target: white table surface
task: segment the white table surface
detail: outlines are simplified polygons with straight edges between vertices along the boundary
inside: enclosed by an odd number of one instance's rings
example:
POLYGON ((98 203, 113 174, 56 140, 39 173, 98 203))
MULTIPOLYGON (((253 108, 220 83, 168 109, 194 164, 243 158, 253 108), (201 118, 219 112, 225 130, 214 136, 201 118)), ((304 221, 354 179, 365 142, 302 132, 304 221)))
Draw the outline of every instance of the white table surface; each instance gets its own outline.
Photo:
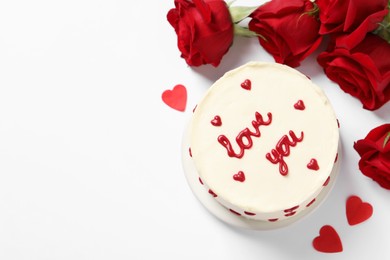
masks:
MULTIPOLYGON (((375 112, 364 110, 359 101, 341 91, 339 87, 327 79, 312 54, 298 69, 312 78, 328 95, 340 120, 343 149, 341 171, 333 190, 322 206, 307 218, 289 227, 272 231, 255 231, 232 228, 215 218, 203 207, 192 193, 186 181, 181 164, 181 137, 195 105, 209 86, 227 71, 252 60, 273 61, 262 49, 256 39, 236 38, 232 47, 218 68, 207 66, 192 69, 180 58, 173 29, 166 20, 166 13, 173 5, 173 1, 75 0, 61 1, 39 0, 2 1, 0 3, 0 259, 10 260, 33 259, 117 259, 370 259, 378 259, 388 254, 390 223, 390 192, 381 188, 358 171, 358 156, 352 146, 355 141, 362 138, 373 128, 390 120, 390 103, 375 112), (324 224, 330 224, 338 231, 344 246, 344 252, 332 255, 315 252, 310 243, 324 224), (367 222, 352 227, 348 225, 345 215, 345 200, 352 193, 373 204, 374 214, 367 222), (161 101, 161 93, 179 83, 184 84, 188 91, 187 109, 184 113, 173 110, 161 101)), ((249 5, 265 1, 250 1, 238 0, 235 5, 249 5)))

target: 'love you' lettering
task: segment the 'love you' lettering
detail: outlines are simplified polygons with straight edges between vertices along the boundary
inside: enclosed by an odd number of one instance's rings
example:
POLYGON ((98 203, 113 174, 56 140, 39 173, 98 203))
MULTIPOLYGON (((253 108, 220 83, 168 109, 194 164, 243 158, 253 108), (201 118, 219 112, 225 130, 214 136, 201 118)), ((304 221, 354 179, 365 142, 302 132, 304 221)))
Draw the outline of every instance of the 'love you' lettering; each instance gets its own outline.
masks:
POLYGON ((272 120, 272 114, 267 112, 268 119, 265 121, 260 113, 256 111, 255 116, 255 120, 252 121, 252 125, 254 129, 254 133, 248 128, 246 128, 239 133, 236 138, 236 142, 239 148, 239 152, 235 152, 229 139, 225 135, 221 135, 218 137, 218 141, 227 151, 228 156, 238 158, 242 158, 246 149, 250 149, 253 144, 252 137, 260 137, 261 135, 259 127, 262 125, 266 126, 271 124, 272 120))
POLYGON ((272 149, 271 152, 266 154, 266 158, 272 163, 274 164, 278 164, 279 162, 279 170, 280 174, 284 176, 288 174, 288 166, 284 159, 285 156, 289 156, 290 152, 290 147, 294 147, 298 144, 297 143, 302 141, 304 137, 304 133, 302 131, 300 137, 297 137, 294 132, 292 130, 288 131, 291 138, 291 141, 288 135, 284 135, 279 141, 276 146, 275 149, 272 149))

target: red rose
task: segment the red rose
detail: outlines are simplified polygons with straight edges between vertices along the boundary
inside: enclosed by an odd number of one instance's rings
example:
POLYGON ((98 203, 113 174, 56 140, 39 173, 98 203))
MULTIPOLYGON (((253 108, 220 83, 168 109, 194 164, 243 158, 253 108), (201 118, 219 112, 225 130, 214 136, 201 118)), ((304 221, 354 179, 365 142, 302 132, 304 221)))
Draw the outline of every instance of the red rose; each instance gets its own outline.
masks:
POLYGON ((328 77, 339 85, 343 91, 359 99, 362 103, 364 108, 369 110, 373 110, 377 109, 390 100, 390 66, 389 61, 386 57, 390 57, 390 44, 381 38, 372 34, 367 34, 365 39, 353 49, 349 49, 337 47, 332 47, 327 52, 321 53, 318 57, 319 64, 323 67, 325 72, 328 77))
POLYGON ((342 37, 348 38, 343 41, 347 48, 352 48, 357 44, 362 41, 367 33, 376 29, 379 23, 383 20, 387 13, 388 0, 316 0, 319 10, 319 16, 321 23, 320 34, 341 33, 346 34, 342 37))
POLYGON ((361 157, 359 163, 359 167, 362 173, 368 177, 372 178, 374 181, 378 182, 380 186, 386 189, 390 189, 390 124, 384 124, 374 129, 369 132, 365 139, 359 140, 354 144, 354 149, 358 152, 361 157))
POLYGON ((273 0, 261 6, 251 15, 252 19, 249 23, 249 29, 261 35, 259 41, 263 48, 273 56, 276 62, 286 64, 292 67, 299 67, 301 61, 309 55, 318 47, 322 40, 322 36, 319 35, 320 24, 316 17, 309 13, 314 11, 314 6, 312 2, 308 0, 273 0))
POLYGON ((185 59, 188 65, 193 66, 199 66, 203 64, 211 64, 214 66, 218 66, 223 56, 229 49, 233 41, 234 34, 233 23, 226 3, 222 0, 175 0, 175 8, 170 10, 167 15, 168 22, 174 27, 178 40, 178 47, 181 52, 181 57, 185 59))

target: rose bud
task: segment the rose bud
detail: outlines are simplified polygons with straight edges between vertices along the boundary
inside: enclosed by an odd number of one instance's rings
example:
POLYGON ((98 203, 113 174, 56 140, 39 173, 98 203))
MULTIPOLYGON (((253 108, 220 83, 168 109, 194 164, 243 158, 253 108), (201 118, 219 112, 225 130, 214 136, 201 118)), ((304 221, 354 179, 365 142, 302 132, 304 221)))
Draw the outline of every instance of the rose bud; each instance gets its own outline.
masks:
POLYGON ((174 0, 175 7, 168 12, 167 19, 174 29, 177 35, 177 39, 178 47, 181 53, 181 57, 184 58, 188 65, 193 66, 199 66, 203 64, 210 64, 214 66, 218 66, 222 58, 227 52, 232 44, 234 35, 234 28, 227 4, 222 0, 174 0))
POLYGON ((314 4, 308 0, 272 0, 259 7, 256 11, 251 14, 252 19, 249 23, 249 29, 261 35, 258 39, 263 48, 273 56, 276 62, 285 64, 294 67, 299 66, 301 61, 311 54, 320 44, 323 38, 319 34, 320 22, 315 16, 316 10, 314 4))

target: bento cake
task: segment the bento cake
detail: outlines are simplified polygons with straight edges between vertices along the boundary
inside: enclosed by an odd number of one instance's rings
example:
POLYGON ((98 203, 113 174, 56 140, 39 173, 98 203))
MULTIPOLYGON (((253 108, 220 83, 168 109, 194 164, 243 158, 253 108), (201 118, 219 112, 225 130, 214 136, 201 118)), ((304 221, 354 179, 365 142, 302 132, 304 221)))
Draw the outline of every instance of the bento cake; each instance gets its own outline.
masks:
POLYGON ((190 153, 201 182, 209 193, 232 214, 239 215, 250 219, 273 222, 294 216, 316 203, 316 198, 332 177, 332 171, 338 156, 339 135, 338 122, 332 107, 324 92, 308 78, 296 70, 284 65, 274 63, 250 62, 227 73, 212 85, 194 111, 190 126, 190 153))

